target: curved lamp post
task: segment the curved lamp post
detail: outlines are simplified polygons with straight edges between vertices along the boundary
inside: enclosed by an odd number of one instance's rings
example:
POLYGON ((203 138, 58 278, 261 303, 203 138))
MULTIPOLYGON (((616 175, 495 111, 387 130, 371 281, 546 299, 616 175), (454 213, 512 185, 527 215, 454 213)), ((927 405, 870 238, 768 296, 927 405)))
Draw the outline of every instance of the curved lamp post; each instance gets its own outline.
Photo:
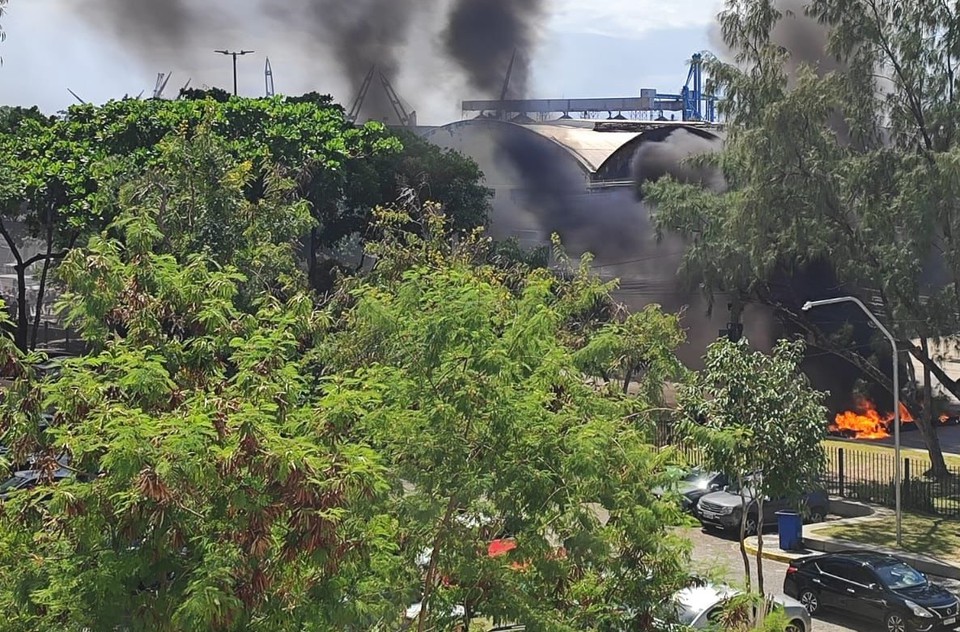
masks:
POLYGON ((838 298, 806 302, 802 308, 803 312, 813 308, 842 303, 854 303, 866 314, 873 323, 886 337, 889 341, 892 349, 894 415, 895 481, 895 503, 896 543, 899 548, 902 544, 901 477, 900 412, 898 351, 896 342, 893 336, 864 304, 857 297, 846 296, 838 298))

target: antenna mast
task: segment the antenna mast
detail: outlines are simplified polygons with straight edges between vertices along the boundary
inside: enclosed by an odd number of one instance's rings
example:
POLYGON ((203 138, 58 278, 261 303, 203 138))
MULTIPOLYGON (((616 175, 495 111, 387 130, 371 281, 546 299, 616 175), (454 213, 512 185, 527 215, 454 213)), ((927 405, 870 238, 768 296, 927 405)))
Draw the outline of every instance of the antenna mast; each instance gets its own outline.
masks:
POLYGON ((269 58, 267 56, 265 64, 265 93, 267 97, 273 97, 275 94, 273 74, 269 58))

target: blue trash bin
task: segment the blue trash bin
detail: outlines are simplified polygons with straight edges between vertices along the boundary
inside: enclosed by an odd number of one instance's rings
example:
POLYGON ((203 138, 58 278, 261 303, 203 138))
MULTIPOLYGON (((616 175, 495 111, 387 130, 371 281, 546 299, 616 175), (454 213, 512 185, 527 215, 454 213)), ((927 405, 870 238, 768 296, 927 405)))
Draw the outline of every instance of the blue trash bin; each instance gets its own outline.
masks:
POLYGON ((781 550, 788 551, 796 551, 802 549, 802 527, 803 523, 801 514, 794 511, 778 511, 776 514, 778 521, 779 543, 781 550))

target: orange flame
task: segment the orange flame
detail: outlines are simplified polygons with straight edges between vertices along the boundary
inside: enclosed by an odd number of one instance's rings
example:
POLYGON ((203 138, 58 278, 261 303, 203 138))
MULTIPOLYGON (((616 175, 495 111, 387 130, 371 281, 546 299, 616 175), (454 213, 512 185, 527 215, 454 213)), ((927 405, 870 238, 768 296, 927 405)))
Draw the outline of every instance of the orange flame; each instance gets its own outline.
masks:
MULTIPOLYGON (((874 403, 866 399, 859 399, 856 406, 857 410, 838 413, 830 427, 831 430, 837 432, 852 433, 854 437, 861 439, 878 439, 890 437, 889 429, 894 417, 893 413, 882 415, 878 412, 874 403)), ((911 422, 915 420, 907 409, 901 402, 900 407, 900 417, 903 422, 911 422)))

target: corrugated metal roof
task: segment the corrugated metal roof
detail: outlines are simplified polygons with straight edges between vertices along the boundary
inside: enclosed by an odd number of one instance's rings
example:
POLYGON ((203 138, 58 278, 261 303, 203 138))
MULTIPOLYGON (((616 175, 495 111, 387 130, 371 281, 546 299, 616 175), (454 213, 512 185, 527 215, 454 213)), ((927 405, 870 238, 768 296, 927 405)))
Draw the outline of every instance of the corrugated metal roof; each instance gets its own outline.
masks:
POLYGON ((569 152, 591 173, 595 173, 603 163, 625 144, 640 135, 640 132, 602 132, 576 125, 554 124, 526 124, 521 126, 560 145, 569 152))

